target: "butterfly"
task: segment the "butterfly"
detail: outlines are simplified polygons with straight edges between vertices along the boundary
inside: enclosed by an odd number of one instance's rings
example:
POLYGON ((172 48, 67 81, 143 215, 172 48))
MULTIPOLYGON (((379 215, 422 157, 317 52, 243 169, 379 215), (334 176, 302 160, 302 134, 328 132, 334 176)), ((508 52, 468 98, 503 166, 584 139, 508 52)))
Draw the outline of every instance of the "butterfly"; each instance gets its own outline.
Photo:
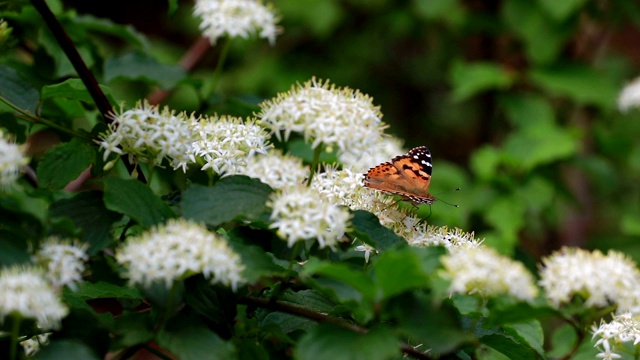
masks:
POLYGON ((431 204, 437 199, 427 192, 431 181, 432 165, 431 154, 429 150, 426 146, 420 146, 410 150, 407 154, 396 156, 389 162, 385 162, 369 169, 364 176, 364 186, 392 194, 399 195, 416 204, 431 204))

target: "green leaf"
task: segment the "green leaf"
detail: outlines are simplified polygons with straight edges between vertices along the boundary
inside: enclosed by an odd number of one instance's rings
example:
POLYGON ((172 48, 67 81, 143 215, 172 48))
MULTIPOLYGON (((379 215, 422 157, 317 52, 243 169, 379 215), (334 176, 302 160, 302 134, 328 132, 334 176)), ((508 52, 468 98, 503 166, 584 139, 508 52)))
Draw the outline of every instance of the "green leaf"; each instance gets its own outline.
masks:
POLYGON ((352 292, 338 286, 334 287, 334 283, 326 282, 320 282, 326 286, 333 287, 340 300, 354 299, 358 301, 365 299, 371 302, 375 299, 375 287, 373 282, 369 276, 363 272, 354 270, 345 264, 341 263, 332 263, 319 260, 316 258, 311 258, 303 268, 303 277, 310 278, 312 275, 317 282, 323 278, 330 279, 346 285, 350 288, 357 291, 359 295, 354 298, 352 292))
POLYGON ((117 37, 127 42, 129 47, 135 46, 137 48, 145 50, 149 47, 148 41, 144 35, 136 30, 134 26, 130 25, 123 25, 115 23, 109 19, 101 18, 97 18, 91 15, 85 15, 78 15, 74 20, 74 23, 82 26, 84 31, 92 31, 117 37))
POLYGON ((413 2, 415 14, 428 20, 439 22, 443 20, 454 27, 462 26, 468 18, 466 9, 459 1, 443 0, 421 0, 413 2))
POLYGON ((485 243, 490 246, 507 253, 511 252, 518 240, 517 234, 524 225, 525 219, 524 215, 526 208, 521 199, 517 199, 512 197, 504 197, 495 200, 485 208, 485 220, 497 230, 498 234, 494 237, 487 237, 485 243))
POLYGON ((154 334, 150 316, 145 313, 126 313, 115 319, 114 333, 116 334, 116 346, 127 347, 139 344, 144 344, 152 340, 154 334))
POLYGON ((42 347, 40 351, 36 354, 35 359, 42 360, 76 359, 91 360, 100 360, 101 358, 89 347, 85 344, 81 342, 73 340, 66 340, 62 339, 60 340, 53 340, 49 345, 42 347))
POLYGON ((106 209, 103 200, 103 194, 98 191, 81 192, 69 199, 62 199, 54 203, 50 207, 50 215, 52 219, 64 217, 71 219, 77 227, 82 229, 82 233, 81 240, 89 244, 87 251, 89 255, 95 254, 109 245, 113 240, 111 233, 112 224, 122 217, 119 214, 106 209))
POLYGON ((526 360, 530 359, 534 360, 539 358, 537 351, 525 342, 522 342, 522 338, 518 336, 515 337, 510 334, 494 330, 489 330, 485 335, 480 337, 480 342, 498 351, 511 359, 519 359, 526 360))
POLYGON ((158 345, 168 350, 179 359, 184 360, 199 360, 203 359, 218 360, 232 359, 233 347, 230 343, 225 342, 217 335, 197 320, 192 318, 179 317, 174 319, 168 323, 164 331, 160 332, 157 338, 158 345))
POLYGON ((378 250, 383 251, 394 247, 407 245, 406 241, 405 241, 391 230, 382 225, 377 217, 371 213, 363 210, 353 211, 352 226, 353 230, 351 231, 352 237, 359 239, 372 246, 378 250))
POLYGON ((107 209, 129 216, 140 224, 145 227, 150 227, 157 224, 167 222, 165 221, 176 216, 171 208, 152 192, 150 188, 136 180, 125 180, 113 177, 104 179, 104 201, 107 209))
POLYGON ((154 83, 165 89, 169 89, 173 87, 186 76, 185 70, 177 65, 167 65, 161 64, 151 57, 138 53, 130 53, 121 56, 108 58, 105 62, 104 77, 106 82, 110 82, 118 78, 123 78, 135 80, 143 80, 154 83))
POLYGON ((463 331, 460 326, 455 309, 444 303, 437 306, 432 298, 422 293, 412 293, 391 299, 388 305, 388 312, 397 321, 398 331, 405 337, 411 340, 412 344, 422 343, 424 349, 431 349, 430 355, 436 358, 441 354, 446 354, 454 350, 464 343, 472 343, 476 338, 472 335, 463 331))
MULTIPOLYGON (((89 93, 82 80, 73 78, 57 84, 45 86, 42 89, 42 99, 57 98, 63 98, 84 101, 82 102, 93 104, 94 100, 89 93)), ((117 103, 111 93, 111 89, 103 85, 99 85, 105 95, 107 96, 111 103, 117 103)))
MULTIPOLYGON (((283 332, 287 334, 297 330, 309 331, 317 325, 316 321, 303 317, 282 312, 259 309, 256 316, 260 322, 261 327, 272 325, 276 325, 283 332)), ((292 304, 317 312, 326 314, 332 312, 336 304, 326 296, 314 290, 302 290, 297 292, 288 290, 279 297, 279 301, 292 304)))
POLYGON ((80 139, 74 138, 69 142, 58 145, 47 151, 37 167, 37 174, 41 187, 53 189, 60 189, 66 186, 70 182, 75 179, 93 163, 96 155, 95 148, 80 139))
POLYGON ((452 99, 456 102, 460 102, 468 99, 484 91, 495 89, 506 89, 513 83, 514 77, 498 64, 490 63, 473 63, 455 62, 451 71, 451 80, 453 88, 452 99))
POLYGON ((256 179, 243 176, 230 176, 223 178, 212 187, 207 187, 199 185, 194 185, 188 188, 183 194, 181 206, 184 217, 213 226, 218 226, 223 223, 239 218, 244 219, 256 219, 267 210, 266 203, 272 188, 256 179))
POLYGON ((185 303, 196 313, 203 318, 208 320, 207 326, 225 339, 232 336, 230 324, 232 324, 237 315, 236 296, 230 288, 223 286, 211 285, 209 281, 202 276, 195 276, 188 279, 185 283, 185 303))
POLYGON ((619 86, 614 79, 603 72, 598 72, 595 68, 589 67, 579 64, 567 64, 550 67, 534 69, 529 74, 531 81, 549 92, 558 96, 565 96, 580 104, 587 105, 595 105, 607 110, 614 110, 616 106, 616 100, 619 90, 619 86))
POLYGON ((550 125, 555 123, 555 114, 549 100, 537 95, 526 93, 509 93, 499 97, 499 102, 504 108, 507 117, 512 124, 521 128, 540 126, 542 124, 550 125))
POLYGON ((514 167, 525 171, 529 171, 535 167, 563 159, 571 156, 577 153, 579 146, 577 137, 566 130, 554 125, 541 125, 510 133, 504 145, 505 161, 514 167))
POLYGON ((299 0, 295 2, 283 2, 278 5, 278 13, 282 14, 282 18, 293 19, 297 19, 295 21, 303 23, 306 29, 319 38, 325 38, 331 35, 340 25, 346 15, 346 11, 339 3, 331 1, 299 0))
POLYGON ((282 276, 287 273, 287 269, 275 263, 274 260, 273 255, 267 253, 261 248, 257 246, 251 246, 240 244, 230 240, 229 245, 241 256, 243 264, 251 264, 247 266, 243 272, 243 278, 250 284, 254 284, 262 278, 274 276, 282 276))
POLYGON ((39 93, 28 81, 12 68, 0 64, 0 95, 19 108, 31 113, 32 114, 36 114, 36 107, 39 100, 39 93))
POLYGON ((295 358, 303 360, 309 359, 318 360, 378 360, 389 359, 395 355, 399 355, 399 343, 393 332, 385 328, 380 327, 372 329, 364 334, 358 333, 339 327, 327 324, 321 324, 310 331, 304 336, 300 340, 295 349, 295 358))
POLYGON ((625 213, 620 220, 620 227, 622 232, 627 235, 632 236, 640 236, 640 218, 638 218, 637 214, 631 214, 625 213))
POLYGON ((544 357, 545 352, 543 348, 544 334, 541 324, 536 320, 531 320, 530 322, 511 324, 503 326, 505 333, 512 336, 514 338, 520 343, 526 345, 537 352, 540 357, 544 357))
POLYGON ((569 23, 559 23, 550 17, 539 5, 536 1, 522 0, 511 0, 502 5, 502 15, 509 30, 516 34, 526 45, 526 54, 528 59, 535 63, 542 64, 548 64, 554 61, 559 55, 565 42, 573 32, 573 25, 569 23))
POLYGON ((559 22, 566 20, 570 16, 578 12, 583 5, 588 1, 586 0, 565 0, 561 1, 551 0, 537 0, 547 12, 552 15, 555 20, 559 22))
POLYGON ((94 283, 84 281, 79 283, 77 288, 74 292, 75 295, 86 300, 91 299, 109 298, 132 299, 142 299, 144 298, 140 292, 135 288, 117 285, 101 281, 94 283))
POLYGON ((471 169, 478 179, 489 180, 493 178, 497 173, 498 167, 502 161, 502 152, 492 145, 484 145, 473 152, 471 159, 471 169))
POLYGON ((412 250, 407 248, 396 251, 387 251, 374 258, 373 264, 376 286, 381 290, 382 294, 385 299, 392 297, 414 288, 427 288, 429 284, 429 279, 422 266, 420 260, 412 250))

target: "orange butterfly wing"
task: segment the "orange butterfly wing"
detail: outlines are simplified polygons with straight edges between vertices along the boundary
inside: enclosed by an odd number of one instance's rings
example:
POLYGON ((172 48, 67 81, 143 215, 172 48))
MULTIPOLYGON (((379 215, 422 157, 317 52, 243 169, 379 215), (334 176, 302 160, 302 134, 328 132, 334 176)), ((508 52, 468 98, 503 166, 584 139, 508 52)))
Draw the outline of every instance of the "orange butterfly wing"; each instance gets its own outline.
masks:
POLYGON ((398 156, 392 159, 391 162, 386 162, 370 169, 365 175, 364 185, 367 187, 393 194, 400 195, 415 203, 420 204, 426 203, 431 204, 437 199, 427 192, 430 184, 432 167, 431 160, 431 154, 427 147, 421 146, 410 150, 407 154, 398 156))

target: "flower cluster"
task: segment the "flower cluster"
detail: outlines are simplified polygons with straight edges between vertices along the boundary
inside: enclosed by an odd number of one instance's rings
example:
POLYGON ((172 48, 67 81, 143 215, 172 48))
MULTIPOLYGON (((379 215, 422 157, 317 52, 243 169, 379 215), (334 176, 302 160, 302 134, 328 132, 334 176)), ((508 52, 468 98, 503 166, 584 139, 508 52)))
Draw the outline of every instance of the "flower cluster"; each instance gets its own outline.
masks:
POLYGON ((171 287, 174 281, 182 280, 192 275, 201 273, 213 283, 219 283, 230 287, 235 291, 240 283, 244 282, 242 275, 244 268, 239 255, 232 250, 222 236, 208 231, 205 227, 183 219, 173 219, 164 224, 156 227, 136 237, 128 238, 125 244, 117 250, 116 257, 117 261, 126 267, 126 276, 131 284, 139 284, 146 286, 163 281, 167 288, 171 287))
POLYGON ((63 241, 55 237, 51 237, 43 242, 33 259, 33 260, 41 265, 47 270, 46 275, 50 282, 56 287, 60 287, 67 286, 72 289, 75 289, 78 282, 82 280, 82 274, 85 268, 84 264, 88 259, 88 255, 86 254, 87 244, 79 244, 68 241, 63 241))
POLYGON ((423 225, 411 227, 414 230, 410 237, 406 237, 409 244, 416 246, 443 246, 449 250, 460 247, 477 247, 481 245, 483 241, 475 239, 474 233, 467 233, 458 228, 451 230, 446 226, 438 227, 430 225, 422 224, 423 225))
POLYGON ((640 77, 635 79, 625 86, 619 95, 617 102, 618 102, 618 107, 621 112, 626 112, 632 108, 636 108, 640 106, 640 77))
POLYGON ((251 120, 243 122, 242 119, 223 115, 192 120, 191 126, 198 139, 194 143, 190 158, 192 162, 205 162, 201 170, 211 169, 218 174, 227 173, 236 173, 240 167, 246 167, 249 158, 259 154, 266 154, 270 146, 268 142, 269 136, 265 129, 251 120))
POLYGON ((616 351, 621 352, 634 353, 638 353, 637 345, 640 341, 640 320, 638 316, 628 312, 614 316, 611 322, 607 323, 602 320, 599 326, 593 326, 593 338, 599 337, 594 346, 601 351, 596 357, 603 359, 616 359, 622 357, 616 351), (631 343, 636 349, 626 349, 624 343, 631 343))
POLYGON ((380 141, 385 126, 381 119, 382 115, 377 107, 372 104, 372 98, 357 91, 347 88, 338 88, 327 81, 316 81, 315 78, 301 85, 294 86, 289 92, 279 94, 275 99, 266 101, 260 104, 261 110, 259 117, 263 123, 273 131, 278 139, 287 140, 291 133, 300 133, 313 148, 323 145, 330 151, 335 145, 339 150, 338 157, 348 157, 353 160, 361 158, 375 147, 380 141))
POLYGON ((8 135, 7 137, 1 129, 0 131, 0 187, 5 187, 14 183, 17 179, 23 166, 29 162, 28 158, 24 156, 20 146, 8 140, 8 135))
POLYGON ((583 298, 586 306, 605 307, 613 303, 618 304, 618 311, 635 311, 640 310, 639 304, 640 274, 634 262, 623 254, 615 251, 609 251, 607 255, 597 250, 592 252, 577 248, 570 248, 566 247, 542 259, 542 265, 540 269, 540 284, 544 289, 547 300, 557 308, 571 301, 574 296, 579 296, 583 298))
POLYGON ((482 296, 488 297, 503 294, 507 294, 521 300, 531 300, 537 296, 538 290, 534 283, 534 279, 531 273, 525 268, 523 264, 501 255, 491 248, 484 246, 463 246, 450 249, 449 253, 441 258, 444 269, 441 273, 444 278, 451 281, 449 288, 449 293, 468 294, 477 293, 482 296))
POLYGON ((222 36, 247 38, 254 34, 258 34, 258 37, 268 39, 272 46, 278 33, 277 23, 278 19, 271 5, 264 5, 260 0, 197 0, 195 3, 194 14, 202 19, 200 28, 205 36, 209 38, 210 42, 214 45, 222 36))
POLYGON ((111 117, 113 121, 109 126, 107 133, 101 135, 100 147, 105 149, 104 157, 105 161, 111 153, 135 155, 145 161, 160 164, 163 158, 167 158, 174 169, 181 167, 185 172, 195 137, 189 125, 191 121, 185 113, 177 114, 165 107, 162 111, 156 106, 152 106, 145 102, 137 104, 135 108, 121 112, 111 117))
POLYGON ((300 185, 282 192, 273 194, 270 204, 272 211, 271 218, 273 222, 269 227, 277 229, 277 234, 282 238, 287 240, 289 248, 297 242, 316 238, 321 248, 328 246, 332 248, 341 239, 348 227, 350 216, 347 208, 336 205, 327 200, 316 189, 300 185))
POLYGON ((49 338, 52 333, 48 332, 46 333, 40 334, 26 340, 21 341, 20 344, 23 348, 26 356, 30 357, 34 355, 39 351, 41 347, 49 344, 49 338))
POLYGON ((260 179, 264 183, 268 184, 272 188, 276 190, 283 190, 303 183, 309 175, 309 168, 303 165, 302 160, 293 156, 284 154, 279 150, 271 150, 265 155, 260 155, 247 158, 246 163, 242 166, 237 166, 235 174, 240 174, 260 179))
POLYGON ((51 329, 59 327, 61 319, 67 315, 68 309, 62 302, 59 296, 45 277, 41 270, 33 267, 13 267, 0 270, 0 315, 0 322, 4 322, 7 317, 17 315, 23 318, 36 320, 39 327, 43 329, 51 329))

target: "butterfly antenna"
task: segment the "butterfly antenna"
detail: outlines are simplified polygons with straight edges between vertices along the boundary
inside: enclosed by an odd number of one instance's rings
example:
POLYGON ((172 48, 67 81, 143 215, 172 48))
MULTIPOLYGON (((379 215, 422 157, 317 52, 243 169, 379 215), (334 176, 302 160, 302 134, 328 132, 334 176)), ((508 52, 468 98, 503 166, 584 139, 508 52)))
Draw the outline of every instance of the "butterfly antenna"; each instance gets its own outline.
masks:
MULTIPOLYGON (((437 200, 443 203, 454 207, 459 208, 459 205, 448 202, 443 200, 438 197, 437 200)), ((462 189, 459 187, 445 192, 443 193, 458 191, 459 191, 462 189)))

